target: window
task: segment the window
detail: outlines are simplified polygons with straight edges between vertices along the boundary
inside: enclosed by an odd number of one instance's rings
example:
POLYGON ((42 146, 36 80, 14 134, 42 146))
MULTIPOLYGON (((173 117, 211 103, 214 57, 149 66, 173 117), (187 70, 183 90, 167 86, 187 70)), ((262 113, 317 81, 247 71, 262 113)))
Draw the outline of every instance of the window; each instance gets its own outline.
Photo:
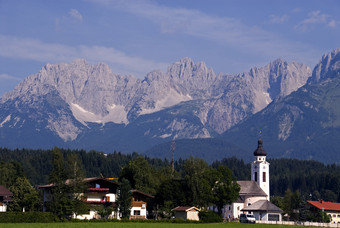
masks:
POLYGON ((266 172, 263 172, 263 179, 262 177, 264 183, 265 181, 266 183, 266 172))
POLYGON ((95 188, 100 188, 100 184, 95 184, 95 188))
POLYGON ((278 214, 268 214, 268 221, 279 221, 279 217, 280 218, 278 214))
POLYGON ((229 212, 231 210, 231 206, 229 206, 228 208, 229 212))
POLYGON ((257 172, 254 173, 254 179, 256 183, 257 181, 257 172))
POLYGON ((134 210, 133 214, 136 215, 140 215, 140 210, 134 210))

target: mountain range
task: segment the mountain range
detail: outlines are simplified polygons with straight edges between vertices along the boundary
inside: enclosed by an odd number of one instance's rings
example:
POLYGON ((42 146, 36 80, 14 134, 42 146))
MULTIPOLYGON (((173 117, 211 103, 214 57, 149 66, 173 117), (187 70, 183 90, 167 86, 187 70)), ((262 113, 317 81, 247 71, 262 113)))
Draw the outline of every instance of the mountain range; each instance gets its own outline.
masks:
POLYGON ((124 152, 137 151, 152 155, 165 156, 170 150, 169 142, 174 139, 181 148, 177 146, 178 156, 197 155, 211 160, 235 154, 240 154, 255 148, 260 129, 265 143, 272 152, 272 157, 292 157, 325 160, 320 151, 310 150, 307 145, 316 150, 318 141, 323 140, 321 146, 327 142, 331 150, 339 148, 337 143, 332 141, 337 139, 337 117, 340 113, 335 104, 338 90, 336 86, 340 64, 339 57, 339 48, 323 57, 313 71, 303 63, 289 62, 279 59, 259 68, 253 67, 250 71, 235 75, 227 74, 216 74, 202 62, 196 63, 189 58, 184 58, 170 65, 165 73, 158 70, 152 71, 142 80, 131 75, 125 76, 113 73, 107 65, 102 63, 92 65, 80 58, 70 63, 46 64, 39 73, 27 77, 10 92, 3 95, 0 101, 0 146, 12 148, 50 148, 54 146, 111 152, 118 150, 124 152), (291 148, 296 144, 296 150, 291 148), (190 146, 196 151, 189 150, 190 146))

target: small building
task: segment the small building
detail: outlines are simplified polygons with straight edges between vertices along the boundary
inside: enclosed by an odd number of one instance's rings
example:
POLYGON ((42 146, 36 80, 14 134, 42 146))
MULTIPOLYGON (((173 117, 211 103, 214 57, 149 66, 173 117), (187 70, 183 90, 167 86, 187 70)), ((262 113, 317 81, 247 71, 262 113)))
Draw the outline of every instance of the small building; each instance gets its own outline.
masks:
POLYGON ((175 216, 175 218, 181 218, 185 220, 188 220, 199 221, 199 211, 201 210, 195 207, 183 206, 179 206, 171 210, 175 211, 174 212, 175 216))
POLYGON ((282 217, 281 213, 283 213, 283 210, 282 210, 267 200, 260 200, 242 209, 243 212, 247 212, 254 215, 255 219, 258 221, 282 221, 282 217))
POLYGON ((331 224, 332 223, 340 223, 340 203, 328 202, 326 202, 322 200, 318 201, 306 201, 311 205, 312 211, 318 210, 323 211, 330 217, 331 224))
POLYGON ((0 212, 6 212, 7 210, 7 206, 8 202, 14 201, 12 200, 13 194, 12 192, 11 192, 5 187, 1 185, 0 186, 0 212))
POLYGON ((132 194, 132 195, 131 214, 130 219, 146 219, 147 217, 147 200, 150 198, 154 198, 154 196, 148 194, 138 190, 134 189, 135 190, 131 190, 132 194))

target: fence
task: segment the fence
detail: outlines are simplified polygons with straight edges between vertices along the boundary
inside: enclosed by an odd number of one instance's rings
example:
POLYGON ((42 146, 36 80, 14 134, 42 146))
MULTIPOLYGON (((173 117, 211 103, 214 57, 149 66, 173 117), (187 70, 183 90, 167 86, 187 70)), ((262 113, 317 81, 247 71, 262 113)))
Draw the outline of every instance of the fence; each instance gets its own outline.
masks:
POLYGON ((311 222, 303 222, 285 221, 256 221, 256 223, 265 224, 271 224, 288 225, 297 225, 313 227, 331 227, 340 228, 340 223, 334 224, 336 223, 329 223, 311 222))

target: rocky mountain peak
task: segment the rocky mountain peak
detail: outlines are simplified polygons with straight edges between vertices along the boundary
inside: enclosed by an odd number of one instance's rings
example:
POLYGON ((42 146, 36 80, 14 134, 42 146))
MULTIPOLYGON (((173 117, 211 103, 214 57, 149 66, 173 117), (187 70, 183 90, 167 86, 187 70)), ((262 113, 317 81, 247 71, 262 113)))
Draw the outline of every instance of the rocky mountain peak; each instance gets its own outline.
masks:
POLYGON ((322 59, 319 62, 315 67, 311 78, 310 83, 314 84, 325 80, 329 78, 333 78, 339 76, 340 76, 340 48, 339 48, 327 54, 323 55, 322 59))

